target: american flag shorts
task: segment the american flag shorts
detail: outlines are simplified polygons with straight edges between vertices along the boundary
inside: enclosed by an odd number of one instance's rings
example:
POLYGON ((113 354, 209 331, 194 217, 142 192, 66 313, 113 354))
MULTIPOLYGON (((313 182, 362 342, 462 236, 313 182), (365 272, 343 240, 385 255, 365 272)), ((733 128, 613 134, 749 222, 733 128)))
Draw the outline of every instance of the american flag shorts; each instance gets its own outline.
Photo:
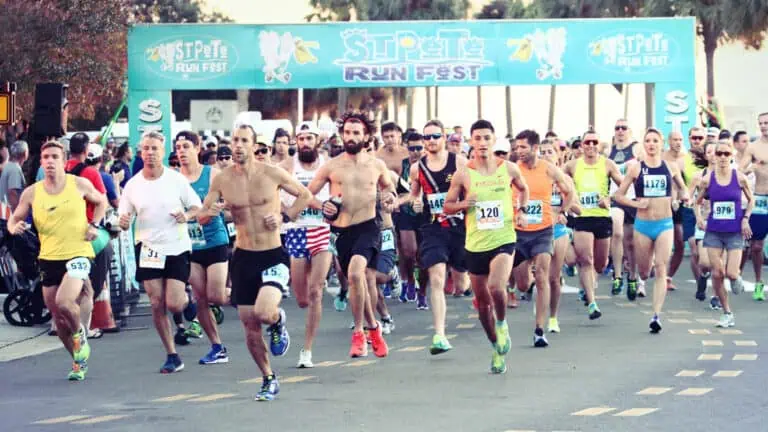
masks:
POLYGON ((289 228, 286 233, 285 245, 291 258, 310 258, 318 253, 330 250, 330 226, 318 226, 289 228))

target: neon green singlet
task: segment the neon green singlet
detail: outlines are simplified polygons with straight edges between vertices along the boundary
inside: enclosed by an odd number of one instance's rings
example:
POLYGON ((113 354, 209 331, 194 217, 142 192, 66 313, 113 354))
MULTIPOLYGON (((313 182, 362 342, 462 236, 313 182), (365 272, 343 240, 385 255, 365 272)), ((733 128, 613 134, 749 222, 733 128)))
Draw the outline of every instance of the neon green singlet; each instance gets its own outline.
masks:
POLYGON ((594 165, 587 165, 583 158, 577 159, 573 177, 577 195, 582 210, 580 217, 610 217, 610 210, 599 207, 598 203, 601 198, 609 195, 609 180, 607 168, 607 161, 605 157, 600 156, 594 165))
POLYGON ((472 160, 468 165, 468 171, 470 178, 470 186, 468 194, 476 194, 477 198, 476 205, 467 211, 465 249, 470 252, 485 252, 516 241, 516 235, 514 219, 514 208, 512 204, 512 191, 510 185, 511 181, 505 162, 500 160, 498 167, 493 174, 486 176, 479 173, 475 168, 472 160))

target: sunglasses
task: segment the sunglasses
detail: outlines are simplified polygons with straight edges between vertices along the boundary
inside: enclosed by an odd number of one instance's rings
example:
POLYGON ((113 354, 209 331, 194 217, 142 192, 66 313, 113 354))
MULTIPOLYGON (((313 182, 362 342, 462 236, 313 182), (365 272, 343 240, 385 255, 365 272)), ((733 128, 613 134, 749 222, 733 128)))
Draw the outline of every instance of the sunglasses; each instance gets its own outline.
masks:
POLYGON ((269 152, 269 148, 259 148, 254 151, 254 153, 258 155, 259 154, 265 155, 269 152))
POLYGON ((623 130, 624 131, 628 130, 628 126, 615 126, 615 131, 623 130))
POLYGON ((413 152, 419 152, 423 150, 425 148, 422 146, 409 146, 408 149, 408 151, 413 152))
POLYGON ((435 133, 431 134, 423 135, 423 138, 426 140, 438 140, 443 137, 443 134, 441 133, 435 133))
POLYGON ((703 136, 690 136, 689 139, 693 141, 694 140, 703 140, 706 138, 703 136))
POLYGON ((582 145, 589 145, 596 146, 599 144, 598 140, 583 140, 582 143, 582 145))
POLYGON ((495 154, 493 155, 501 157, 506 157, 508 154, 508 152, 501 151, 497 151, 493 153, 495 154))
POLYGON ((723 151, 716 151, 715 154, 718 157, 730 157, 732 153, 731 152, 723 151))
POLYGON ((173 168, 178 168, 180 167, 180 163, 178 162, 173 162, 169 163, 169 166, 173 168))
POLYGON ((221 161, 227 161, 232 159, 232 157, 230 156, 223 156, 216 158, 221 161))

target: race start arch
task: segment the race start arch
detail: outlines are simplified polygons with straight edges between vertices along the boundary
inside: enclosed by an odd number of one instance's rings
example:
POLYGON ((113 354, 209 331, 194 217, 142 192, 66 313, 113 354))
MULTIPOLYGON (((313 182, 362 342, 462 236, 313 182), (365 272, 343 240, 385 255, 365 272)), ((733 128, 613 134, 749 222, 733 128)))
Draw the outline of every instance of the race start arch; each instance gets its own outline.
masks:
POLYGON ((695 18, 663 18, 654 19, 538 20, 502 21, 418 21, 323 23, 284 25, 183 24, 175 25, 138 25, 131 28, 128 38, 128 91, 130 119, 130 143, 135 146, 141 134, 149 130, 160 130, 170 139, 171 90, 206 89, 279 89, 369 87, 482 86, 633 83, 655 83, 653 124, 665 133, 690 128, 696 122, 695 71, 695 18))

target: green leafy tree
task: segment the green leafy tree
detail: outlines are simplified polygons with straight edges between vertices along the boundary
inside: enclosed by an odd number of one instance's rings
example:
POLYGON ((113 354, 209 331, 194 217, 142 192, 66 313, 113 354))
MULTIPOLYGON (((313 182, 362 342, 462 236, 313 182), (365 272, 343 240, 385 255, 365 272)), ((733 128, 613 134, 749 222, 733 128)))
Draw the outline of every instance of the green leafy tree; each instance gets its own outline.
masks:
POLYGON ((475 19, 512 19, 535 18, 535 9, 526 5, 522 0, 495 0, 483 6, 483 7, 479 13, 475 14, 475 19))
POLYGON ((131 10, 133 21, 141 23, 213 23, 232 22, 232 19, 217 11, 210 13, 203 12, 203 2, 199 0, 131 0, 131 10))

